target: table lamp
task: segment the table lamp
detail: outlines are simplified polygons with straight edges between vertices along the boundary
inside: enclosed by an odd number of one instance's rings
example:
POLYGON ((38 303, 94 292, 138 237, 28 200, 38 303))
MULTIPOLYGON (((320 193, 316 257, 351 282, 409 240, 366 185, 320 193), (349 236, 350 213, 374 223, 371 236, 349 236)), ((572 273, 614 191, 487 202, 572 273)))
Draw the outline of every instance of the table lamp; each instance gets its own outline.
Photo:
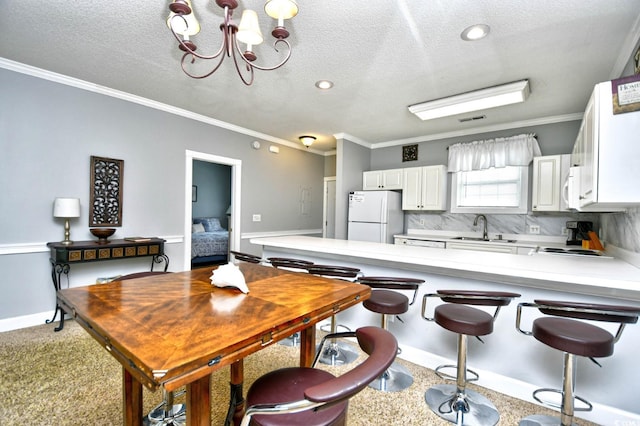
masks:
POLYGON ((65 218, 65 230, 64 239, 61 244, 66 245, 70 245, 74 243, 69 239, 70 235, 70 231, 69 218, 76 218, 80 216, 80 200, 77 198, 56 198, 54 202, 53 213, 53 217, 65 218))

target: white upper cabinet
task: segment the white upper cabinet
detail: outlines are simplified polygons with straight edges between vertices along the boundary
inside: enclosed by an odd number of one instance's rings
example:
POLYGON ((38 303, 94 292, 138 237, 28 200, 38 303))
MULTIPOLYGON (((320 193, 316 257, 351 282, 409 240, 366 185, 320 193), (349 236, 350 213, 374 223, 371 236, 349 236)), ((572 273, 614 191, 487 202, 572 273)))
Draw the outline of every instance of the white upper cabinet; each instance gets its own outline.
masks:
POLYGON ((640 168, 637 163, 640 158, 640 144, 637 139, 640 134, 640 111, 613 114, 612 87, 611 81, 597 84, 586 108, 580 134, 574 148, 572 161, 579 167, 578 192, 579 210, 589 210, 597 207, 601 211, 608 209, 612 211, 631 206, 640 204, 640 168))
POLYGON ((363 173, 363 190, 399 190, 403 189, 403 169, 387 169, 389 170, 368 171, 363 173))
POLYGON ((445 165, 438 165, 436 166, 430 166, 406 168, 404 169, 402 205, 402 210, 430 210, 441 211, 446 210, 447 188, 447 170, 445 165))
POLYGON ((534 157, 533 162, 532 212, 552 211, 567 211, 568 208, 566 200, 567 196, 561 192, 566 191, 565 183, 569 172, 571 157, 569 153, 564 155, 552 155, 548 156, 534 157))

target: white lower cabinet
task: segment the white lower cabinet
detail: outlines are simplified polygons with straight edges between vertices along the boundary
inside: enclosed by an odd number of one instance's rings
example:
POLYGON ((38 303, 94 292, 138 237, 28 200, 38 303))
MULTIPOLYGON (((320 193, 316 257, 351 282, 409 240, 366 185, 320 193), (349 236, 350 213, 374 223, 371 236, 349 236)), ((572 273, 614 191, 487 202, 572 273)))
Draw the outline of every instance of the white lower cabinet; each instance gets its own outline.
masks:
POLYGON ((518 254, 518 246, 508 246, 501 244, 492 244, 484 242, 482 243, 449 242, 447 241, 446 246, 447 249, 451 249, 468 250, 477 251, 494 252, 503 253, 518 254))
POLYGON ((402 210, 425 210, 442 211, 446 210, 447 190, 447 170, 445 165, 437 165, 435 166, 429 166, 406 168, 404 169, 403 184, 402 210))

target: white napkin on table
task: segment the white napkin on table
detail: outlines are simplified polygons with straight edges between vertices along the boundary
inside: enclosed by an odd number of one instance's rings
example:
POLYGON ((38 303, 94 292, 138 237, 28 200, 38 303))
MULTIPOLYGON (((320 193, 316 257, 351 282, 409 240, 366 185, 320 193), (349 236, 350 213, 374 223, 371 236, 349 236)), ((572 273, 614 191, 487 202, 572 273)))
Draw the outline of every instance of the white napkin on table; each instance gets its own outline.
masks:
POLYGON ((234 287, 246 294, 250 291, 249 290, 243 275, 238 266, 230 262, 230 263, 221 266, 213 271, 213 275, 211 277, 211 284, 219 287, 234 287))

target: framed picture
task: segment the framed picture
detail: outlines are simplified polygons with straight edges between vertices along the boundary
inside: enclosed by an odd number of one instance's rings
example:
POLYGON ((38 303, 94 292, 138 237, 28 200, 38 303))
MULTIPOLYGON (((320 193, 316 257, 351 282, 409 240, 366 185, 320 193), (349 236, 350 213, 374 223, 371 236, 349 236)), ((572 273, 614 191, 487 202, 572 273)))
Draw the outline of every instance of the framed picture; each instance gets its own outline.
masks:
POLYGON ((192 202, 197 202, 197 187, 196 185, 192 185, 192 202))
POLYGON ((407 145, 402 147, 402 160, 403 162, 410 161, 414 161, 418 160, 418 146, 419 145, 416 144, 412 145, 407 145))
POLYGON ((104 226, 117 227, 122 226, 122 204, 124 161, 115 159, 94 156, 90 156, 90 190, 89 223, 89 227, 100 227, 104 226))

